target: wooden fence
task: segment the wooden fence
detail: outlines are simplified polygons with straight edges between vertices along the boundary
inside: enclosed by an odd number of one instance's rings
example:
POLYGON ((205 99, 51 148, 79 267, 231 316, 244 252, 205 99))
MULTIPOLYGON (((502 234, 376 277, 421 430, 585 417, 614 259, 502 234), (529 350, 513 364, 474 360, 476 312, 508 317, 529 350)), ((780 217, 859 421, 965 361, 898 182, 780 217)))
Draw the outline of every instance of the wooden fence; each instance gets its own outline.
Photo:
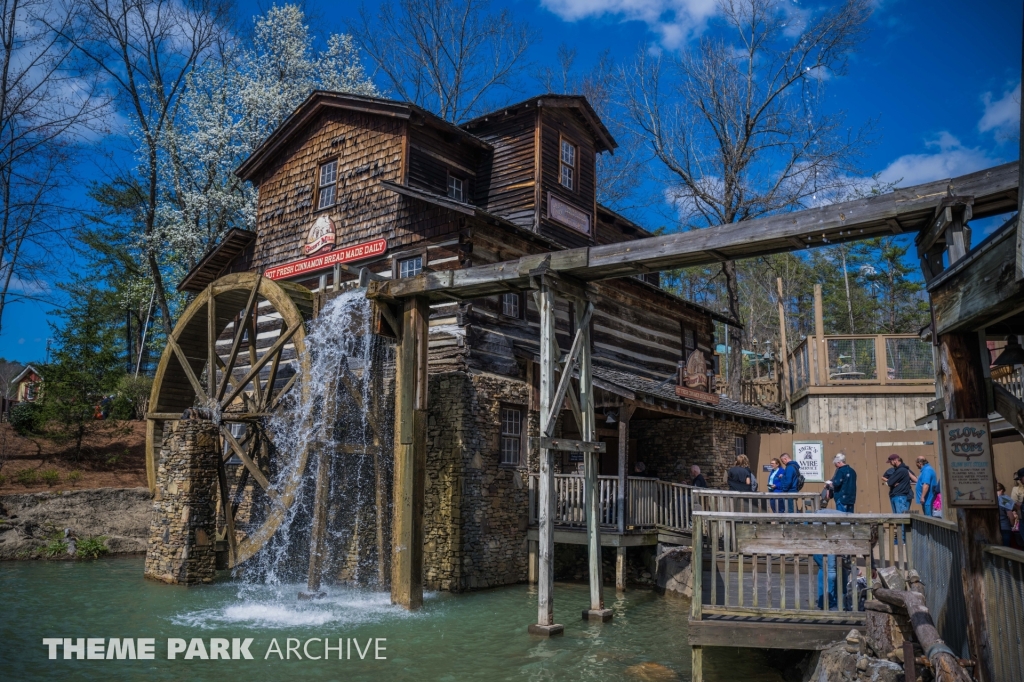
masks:
POLYGON ((862 592, 870 599, 870 580, 864 588, 858 584, 857 576, 869 578, 876 567, 893 566, 905 570, 912 567, 912 539, 910 515, 825 514, 751 514, 696 511, 694 515, 693 566, 702 566, 705 555, 710 561, 710 582, 704 583, 704 571, 694 570, 694 596, 691 616, 695 621, 707 617, 726 617, 788 619, 841 619, 845 622, 860 623, 865 619, 859 608, 862 592), (834 594, 837 614, 827 613, 831 599, 834 594))

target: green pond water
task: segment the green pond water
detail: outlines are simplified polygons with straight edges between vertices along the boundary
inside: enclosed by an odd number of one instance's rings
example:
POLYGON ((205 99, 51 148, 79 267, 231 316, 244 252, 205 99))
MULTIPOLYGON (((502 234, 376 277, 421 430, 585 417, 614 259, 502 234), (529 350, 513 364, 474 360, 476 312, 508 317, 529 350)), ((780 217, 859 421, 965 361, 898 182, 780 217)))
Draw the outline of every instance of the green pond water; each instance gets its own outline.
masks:
MULTIPOLYGON (((295 598, 300 586, 251 586, 231 581, 187 589, 143 580, 143 559, 136 557, 87 562, 0 562, 0 680, 388 680, 689 680, 691 652, 687 644, 688 602, 635 589, 618 598, 612 589, 605 594, 616 616, 610 624, 587 624, 578 615, 588 601, 586 585, 558 584, 555 591, 557 621, 566 624, 565 636, 544 640, 527 635, 526 628, 536 617, 536 591, 525 584, 460 595, 428 593, 423 610, 412 614, 390 605, 388 595, 359 589, 334 588, 321 602, 300 602, 295 598), (155 660, 64 660, 61 648, 51 661, 42 638, 155 638, 155 660), (183 660, 184 653, 168 661, 168 638, 204 638, 204 649, 212 638, 253 638, 249 650, 254 660, 183 660), (345 661, 333 650, 331 660, 280 660, 276 653, 264 658, 275 639, 285 655, 289 638, 300 641, 329 638, 332 648, 353 639, 367 656, 361 661, 357 649, 348 649, 345 661), (385 660, 375 660, 370 639, 383 638, 385 660)), ((711 681, 781 682, 780 674, 768 666, 758 650, 705 649, 705 676, 711 681)), ((309 654, 321 655, 322 641, 309 644, 309 654)))

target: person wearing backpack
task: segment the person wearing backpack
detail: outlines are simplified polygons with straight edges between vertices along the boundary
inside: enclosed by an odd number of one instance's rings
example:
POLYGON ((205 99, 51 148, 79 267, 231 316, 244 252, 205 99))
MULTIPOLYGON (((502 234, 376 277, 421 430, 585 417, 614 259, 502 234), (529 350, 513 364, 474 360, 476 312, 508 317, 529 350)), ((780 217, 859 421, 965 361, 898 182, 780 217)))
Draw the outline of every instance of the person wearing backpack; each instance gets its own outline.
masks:
MULTIPOLYGON (((776 479, 776 485, 779 492, 786 493, 798 492, 803 483, 799 465, 791 459, 789 453, 783 453, 780 458, 784 471, 776 479)), ((795 500, 791 498, 786 500, 786 511, 792 514, 795 510, 795 500)))

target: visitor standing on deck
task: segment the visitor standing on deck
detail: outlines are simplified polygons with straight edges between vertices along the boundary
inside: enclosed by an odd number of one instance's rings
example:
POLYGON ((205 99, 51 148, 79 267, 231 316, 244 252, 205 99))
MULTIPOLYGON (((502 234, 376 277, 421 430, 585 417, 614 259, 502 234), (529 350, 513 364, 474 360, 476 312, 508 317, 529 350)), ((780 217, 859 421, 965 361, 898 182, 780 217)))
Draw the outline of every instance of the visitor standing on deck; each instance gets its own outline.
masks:
POLYGON ((912 489, 912 484, 915 478, 898 454, 889 455, 888 461, 890 468, 883 474, 882 479, 890 488, 889 495, 892 513, 897 514, 903 514, 909 511, 912 489))
MULTIPOLYGON (((780 458, 783 468, 783 472, 777 479, 777 484, 781 493, 793 493, 798 492, 799 487, 800 469, 799 465, 793 461, 788 453, 783 453, 780 458)), ((795 509, 795 500, 791 498, 785 501, 785 508, 788 513, 794 513, 795 509)))
MULTIPOLYGON (((783 471, 781 463, 777 457, 770 460, 771 471, 769 474, 767 487, 768 493, 774 493, 781 492, 778 488, 777 480, 783 471)), ((773 512, 779 512, 779 505, 777 500, 771 500, 770 505, 773 512)))
POLYGON ((751 473, 749 467, 749 461, 746 455, 738 455, 733 466, 727 471, 727 486, 730 491, 741 492, 751 492, 751 473))
POLYGON ((699 465, 692 465, 691 468, 692 486, 696 488, 707 488, 708 486, 704 476, 702 474, 699 465))
POLYGON ((1006 547, 1011 547, 1013 531, 1013 503, 1012 498, 1006 495, 1005 486, 1001 483, 997 482, 995 487, 997 498, 1000 530, 1002 538, 1002 545, 1006 547))
POLYGON ((915 502, 920 505, 925 516, 932 516, 934 506, 935 496, 939 488, 937 475, 934 469, 925 457, 921 456, 916 458, 916 465, 920 472, 917 478, 915 490, 915 502))
POLYGON ((831 484, 836 504, 836 509, 841 512, 854 513, 857 491, 857 475, 855 470, 847 464, 845 454, 841 452, 834 457, 835 472, 831 481, 827 481, 826 485, 831 484))

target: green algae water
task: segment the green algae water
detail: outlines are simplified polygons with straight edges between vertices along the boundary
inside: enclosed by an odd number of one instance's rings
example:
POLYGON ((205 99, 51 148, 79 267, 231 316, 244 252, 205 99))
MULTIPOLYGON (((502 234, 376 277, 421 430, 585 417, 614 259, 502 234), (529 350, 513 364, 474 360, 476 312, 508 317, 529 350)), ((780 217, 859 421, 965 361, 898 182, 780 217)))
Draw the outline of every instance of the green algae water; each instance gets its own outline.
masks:
MULTIPOLYGON (((387 594, 358 589, 332 587, 323 601, 301 602, 295 597, 303 585, 259 586, 231 581, 191 589, 145 581, 140 556, 88 562, 0 562, 0 680, 284 680, 538 680, 689 680, 690 658, 687 635, 688 602, 638 590, 617 598, 613 589, 605 592, 615 616, 611 624, 589 624, 578 619, 588 600, 586 585, 556 584, 556 616, 567 628, 564 636, 546 640, 530 637, 525 628, 536 616, 536 592, 525 584, 460 595, 428 593, 423 610, 412 614, 391 605, 387 594), (42 638, 154 638, 154 660, 64 660, 61 649, 51 661, 42 638), (205 649, 212 638, 251 638, 251 660, 184 660, 184 653, 168 661, 168 638, 203 638, 205 649), (325 637, 332 648, 330 660, 311 660, 301 652, 306 641, 310 656, 322 656, 325 637), (288 655, 289 640, 296 644, 289 661, 267 652, 276 640, 282 655, 288 655), (337 660, 340 638, 343 660, 337 660)), ((712 681, 781 682, 781 675, 767 666, 758 650, 705 649, 705 677, 712 681)))

